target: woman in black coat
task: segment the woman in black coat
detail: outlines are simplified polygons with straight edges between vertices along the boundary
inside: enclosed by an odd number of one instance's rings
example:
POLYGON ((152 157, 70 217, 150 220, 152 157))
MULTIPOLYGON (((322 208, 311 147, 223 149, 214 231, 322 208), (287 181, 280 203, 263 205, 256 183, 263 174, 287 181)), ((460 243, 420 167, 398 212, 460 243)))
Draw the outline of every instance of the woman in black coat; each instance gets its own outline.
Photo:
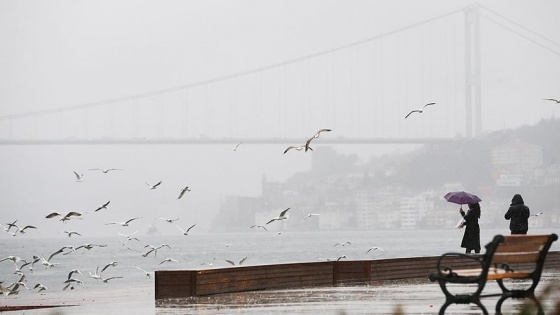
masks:
POLYGON ((466 214, 461 207, 460 213, 463 217, 464 221, 463 226, 465 226, 465 230, 461 245, 461 247, 466 249, 466 254, 470 254, 473 249, 476 253, 480 253, 481 246, 480 245, 480 230, 478 222, 481 212, 479 203, 469 204, 468 205, 469 208, 466 214))

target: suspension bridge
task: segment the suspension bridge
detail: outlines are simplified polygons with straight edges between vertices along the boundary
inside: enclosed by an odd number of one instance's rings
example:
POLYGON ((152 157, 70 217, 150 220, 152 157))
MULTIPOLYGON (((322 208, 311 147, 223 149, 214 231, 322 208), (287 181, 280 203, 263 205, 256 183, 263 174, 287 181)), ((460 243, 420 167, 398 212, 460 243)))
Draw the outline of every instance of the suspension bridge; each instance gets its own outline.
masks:
POLYGON ((381 143, 430 143, 474 138, 480 135, 484 118, 481 77, 484 48, 481 41, 482 21, 498 27, 547 52, 560 56, 560 45, 491 10, 477 4, 382 34, 313 54, 208 80, 102 101, 11 115, 0 116, 0 144, 120 144, 195 143, 202 144, 225 143, 297 143, 320 128, 331 128, 336 132, 321 139, 325 143, 370 144, 381 143), (437 104, 405 119, 405 114, 430 102, 437 104))

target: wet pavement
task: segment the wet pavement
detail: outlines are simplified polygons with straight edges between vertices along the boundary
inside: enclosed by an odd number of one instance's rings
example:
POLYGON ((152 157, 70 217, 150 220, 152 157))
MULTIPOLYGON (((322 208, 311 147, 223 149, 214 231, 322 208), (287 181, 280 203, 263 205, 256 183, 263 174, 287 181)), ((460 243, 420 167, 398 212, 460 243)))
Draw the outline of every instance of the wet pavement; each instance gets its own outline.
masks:
MULTIPOLYGON (((16 296, 0 296, 0 306, 40 306, 59 305, 63 307, 10 311, 5 314, 188 314, 437 314, 445 299, 438 285, 426 279, 414 279, 412 280, 384 281, 334 286, 230 293, 199 297, 155 301, 153 284, 145 284, 133 287, 112 287, 43 293, 39 294, 30 292, 16 296)), ((550 272, 544 274, 538 287, 537 292, 546 314, 560 314, 560 272, 550 272)), ((533 306, 531 300, 510 300, 505 301, 502 310, 504 314, 519 314, 526 305, 533 306)), ((475 305, 451 305, 445 314, 481 314, 480 310, 475 305)), ((498 297, 483 298, 483 303, 492 315, 498 297)), ((490 282, 485 289, 484 293, 498 293, 500 290, 496 283, 490 282)), ((523 286, 527 281, 516 281, 515 286, 523 286)), ((457 288, 457 290, 467 290, 468 288, 457 288)))

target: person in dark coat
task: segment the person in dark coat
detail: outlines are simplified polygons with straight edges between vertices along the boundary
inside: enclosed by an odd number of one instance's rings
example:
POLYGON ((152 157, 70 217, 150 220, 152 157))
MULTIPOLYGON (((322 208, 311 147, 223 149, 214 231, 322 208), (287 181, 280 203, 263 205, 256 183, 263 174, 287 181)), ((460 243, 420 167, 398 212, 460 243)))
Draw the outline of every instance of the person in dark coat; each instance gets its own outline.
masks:
POLYGON ((510 221, 509 227, 512 235, 517 234, 527 234, 528 230, 528 220, 530 216, 530 209, 524 204, 524 200, 520 194, 515 194, 512 199, 511 205, 508 210, 505 214, 505 219, 510 221))
POLYGON ((480 230, 478 221, 480 217, 481 213, 479 202, 474 204, 468 204, 469 209, 466 214, 461 207, 460 212, 465 222, 461 225, 465 227, 465 230, 461 245, 461 247, 466 249, 466 254, 470 254, 473 249, 476 253, 480 253, 481 246, 480 245, 480 230))

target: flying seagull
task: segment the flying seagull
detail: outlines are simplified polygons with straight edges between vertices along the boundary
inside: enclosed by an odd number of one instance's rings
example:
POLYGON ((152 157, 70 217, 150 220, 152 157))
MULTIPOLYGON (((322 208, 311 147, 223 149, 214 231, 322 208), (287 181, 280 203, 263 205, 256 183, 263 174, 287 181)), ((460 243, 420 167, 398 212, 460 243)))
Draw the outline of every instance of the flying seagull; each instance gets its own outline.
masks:
POLYGON ((384 251, 383 249, 375 246, 370 248, 369 248, 366 253, 366 254, 373 250, 379 250, 384 251))
POLYGON ((335 244, 334 246, 342 245, 341 246, 351 245, 351 242, 347 241, 345 242, 340 242, 335 244))
POLYGON ((161 262, 159 263, 160 265, 166 262, 179 262, 179 261, 172 258, 167 258, 165 259, 161 262))
POLYGON ((95 209, 94 213, 95 212, 99 211, 103 209, 107 209, 108 204, 109 206, 110 201, 107 201, 107 202, 96 209, 95 209))
POLYGON ((106 225, 110 225, 115 224, 123 226, 123 227, 128 226, 130 225, 128 224, 134 220, 136 220, 141 218, 143 217, 135 217, 123 222, 111 222, 106 224, 106 225))
MULTIPOLYGON (((239 265, 243 264, 243 263, 248 257, 246 256, 240 260, 238 264, 239 265)), ((234 266, 236 265, 233 261, 226 259, 225 261, 234 266)))
POLYGON ((74 231, 64 231, 64 233, 65 233, 69 236, 67 237, 71 237, 73 235, 83 236, 79 233, 74 231))
POLYGON ((552 101, 558 103, 560 103, 560 100, 555 99, 551 98, 547 98, 549 99, 542 99, 545 100, 552 101))
POLYGON ((78 174, 75 170, 74 173, 76 177, 76 182, 82 182, 83 180, 84 175, 82 174, 78 174))
POLYGON ((238 143, 237 143, 233 149, 233 151, 237 151, 237 150, 242 143, 242 142, 238 143))
POLYGON ((104 279, 105 278, 100 278, 100 281, 101 279, 104 283, 108 283, 108 281, 114 279, 123 278, 122 276, 118 276, 116 277, 111 277, 104 279))
POLYGON ((36 288, 40 289, 36 292, 40 292, 48 289, 48 288, 40 283, 38 283, 32 288, 34 289, 38 289, 36 288))
POLYGON ((106 174, 111 171, 116 170, 123 170, 121 169, 114 168, 104 169, 95 168, 93 169, 88 169, 91 170, 98 170, 105 174, 106 174))
POLYGON ((107 269, 109 267, 113 267, 117 266, 117 262, 115 261, 112 262, 106 265, 102 268, 101 273, 107 269))
POLYGON ((543 212, 539 212, 535 214, 531 214, 530 216, 539 216, 543 214, 543 212))
POLYGON ((186 188, 181 189, 180 193, 177 199, 181 199, 185 193, 191 191, 191 188, 190 190, 189 186, 184 187, 186 188))
POLYGON ((253 225, 249 228, 261 228, 265 230, 266 231, 268 231, 266 227, 261 225, 253 225))
POLYGON ((428 103, 426 104, 420 109, 413 110, 408 113, 405 117, 405 119, 409 117, 412 113, 419 112, 417 113, 422 113, 424 109, 428 106, 434 105, 437 103, 431 102, 433 103, 428 103))
POLYGON ((160 181, 154 185, 152 185, 148 183, 146 183, 149 187, 150 190, 156 189, 162 182, 163 181, 160 181))
POLYGON ((180 229, 183 234, 184 235, 186 236, 193 227, 197 225, 195 224, 194 224, 191 226, 186 230, 182 229, 180 226, 176 225, 178 229, 180 229))
POLYGON ((288 219, 288 215, 286 215, 289 209, 291 208, 286 208, 288 209, 283 210, 278 217, 276 217, 268 221, 266 224, 268 224, 274 221, 279 220, 284 220, 288 219))
POLYGON ((310 213, 306 215, 302 220, 302 222, 311 217, 312 216, 319 216, 319 214, 315 213, 310 213))
MULTIPOLYGON (((25 234, 25 230, 29 228, 31 228, 36 229, 37 227, 29 225, 26 226, 22 228, 17 227, 17 229, 15 233, 20 232, 18 233, 25 234)), ((15 234, 14 235, 15 237, 15 234)))
POLYGON ((151 277, 153 273, 145 271, 145 270, 137 266, 133 266, 135 267, 139 270, 143 272, 146 276, 146 278, 149 278, 147 279, 151 278, 151 277))
POLYGON ((314 139, 318 138, 319 137, 321 133, 326 132, 330 132, 331 130, 332 129, 328 129, 324 128, 319 130, 313 136, 306 141, 305 148, 306 153, 310 148, 310 142, 314 139))
POLYGON ((53 212, 47 215, 46 218, 52 218, 60 216, 62 216, 63 217, 59 220, 64 222, 69 220, 74 216, 80 216, 83 214, 74 211, 70 211, 63 216, 63 215, 57 212, 53 212))
POLYGON ((178 220, 181 218, 171 219, 161 217, 158 217, 161 219, 169 223, 173 223, 178 220))
MULTIPOLYGON (((289 151, 293 149, 299 151, 304 150, 302 149, 306 149, 306 145, 302 145, 300 146, 289 146, 289 147, 285 149, 284 154, 285 154, 289 151)), ((308 149, 313 151, 314 150, 310 147, 307 148, 308 149)))

